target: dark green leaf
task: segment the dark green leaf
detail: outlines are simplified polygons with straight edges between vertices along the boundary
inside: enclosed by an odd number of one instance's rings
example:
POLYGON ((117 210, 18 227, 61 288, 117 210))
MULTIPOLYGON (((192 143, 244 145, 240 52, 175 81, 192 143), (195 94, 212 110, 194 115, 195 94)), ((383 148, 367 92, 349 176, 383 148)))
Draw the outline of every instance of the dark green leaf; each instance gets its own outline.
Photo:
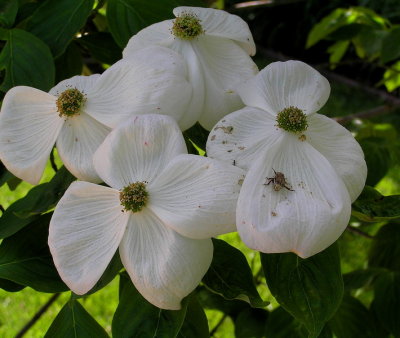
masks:
POLYGON ((399 261, 400 253, 400 224, 387 224, 380 228, 378 232, 374 238, 369 255, 369 259, 368 264, 370 267, 385 268, 391 270, 400 271, 400 259, 399 261))
POLYGON ((40 5, 29 20, 27 25, 27 29, 46 43, 50 48, 54 56, 56 57, 62 54, 75 35, 84 25, 93 7, 94 0, 46 0, 40 5))
POLYGON ((369 186, 365 186, 364 190, 358 198, 353 204, 352 214, 359 219, 366 222, 374 222, 385 221, 400 218, 400 195, 382 196, 378 191, 373 188, 369 186))
POLYGON ((191 295, 189 298, 185 319, 177 337, 182 338, 209 338, 209 332, 208 321, 205 313, 195 295, 191 295))
POLYGON ((2 27, 9 28, 13 25, 17 14, 18 8, 18 0, 0 0, 0 24, 2 27))
POLYGON ((380 275, 377 279, 374 284, 375 297, 371 305, 371 309, 375 312, 376 316, 384 328, 394 335, 396 337, 400 337, 400 322, 399 318, 400 300, 400 272, 388 272, 380 275))
POLYGON ((390 160, 391 156, 390 147, 386 139, 378 137, 369 137, 361 140, 359 142, 364 152, 367 165, 368 168, 368 172, 366 184, 371 186, 375 185, 385 176, 389 169, 390 165, 390 160))
POLYGON ((197 122, 194 126, 184 132, 184 136, 190 140, 192 142, 199 148, 205 152, 206 150, 206 144, 209 133, 206 129, 205 129, 198 123, 197 122))
POLYGON ((240 300, 228 300, 217 294, 210 291, 204 287, 198 287, 197 292, 197 296, 201 304, 204 308, 217 310, 222 312, 228 315, 235 320, 239 313, 246 309, 251 308, 247 302, 240 300))
POLYGON ((333 318, 329 321, 328 325, 334 333, 336 338, 370 337, 377 337, 375 324, 374 322, 374 318, 367 308, 358 300, 349 295, 345 295, 339 308, 333 318))
POLYGON ((46 333, 45 338, 51 338, 55 337, 60 338, 76 338, 97 337, 95 338, 109 337, 105 331, 87 311, 83 307, 77 300, 72 299, 66 303, 57 316, 46 333))
POLYGON ((25 286, 12 282, 12 281, 0 278, 0 288, 7 291, 8 292, 16 292, 20 291, 25 288, 25 286))
POLYGON ((160 0, 156 1, 140 0, 108 0, 107 7, 107 17, 110 31, 118 45, 122 48, 124 48, 131 37, 142 29, 154 23, 168 19, 173 19, 174 17, 172 11, 175 7, 182 6, 195 6, 200 7, 205 5, 201 0, 160 0))
POLYGON ((380 274, 386 270, 377 268, 369 268, 365 269, 352 271, 343 275, 343 278, 345 290, 352 290, 362 288, 371 284, 372 281, 380 274))
POLYGON ((382 46, 382 42, 387 33, 385 30, 381 30, 370 27, 364 25, 358 34, 353 40, 354 45, 356 48, 357 55, 361 58, 366 58, 369 60, 373 60, 379 57, 381 50, 382 46))
POLYGON ((112 325, 112 334, 114 338, 137 337, 163 337, 168 338, 176 336, 181 328, 185 317, 187 306, 187 301, 182 301, 182 309, 178 311, 167 310, 163 310, 147 302, 135 288, 127 274, 124 273, 120 275, 120 299, 119 304, 113 318, 112 325))
POLYGON ((213 238, 214 250, 213 259, 210 267, 203 279, 203 283, 212 291, 221 295, 227 299, 239 299, 249 301, 253 307, 263 307, 267 305, 267 303, 262 301, 254 284, 252 272, 245 257, 241 251, 233 247, 227 243, 225 241, 213 238))
POLYGON ((267 323, 268 315, 268 311, 261 309, 257 309, 251 308, 243 311, 239 314, 235 321, 235 338, 260 338, 265 337, 265 332, 267 323))
POLYGON ((15 233, 38 218, 40 214, 46 212, 55 206, 66 190, 75 178, 62 166, 50 182, 41 184, 31 189, 25 197, 15 202, 7 208, 0 219, 0 238, 5 238, 15 233))
POLYGON ((12 29, 1 35, 0 39, 7 41, 0 55, 0 70, 5 70, 6 74, 3 82, 0 87, 1 91, 6 91, 15 86, 22 85, 31 86, 42 90, 47 91, 54 85, 55 68, 52 56, 48 46, 39 39, 30 33, 19 29, 12 29))
POLYGON ((293 318, 290 314, 281 307, 279 307, 270 313, 268 317, 266 329, 265 333, 265 337, 272 338, 288 338, 286 337, 294 338, 307 337, 307 334, 303 334, 303 331, 300 323, 293 318))
POLYGON ((386 62, 392 61, 400 57, 400 27, 396 26, 398 27, 393 28, 382 41, 381 60, 384 63, 388 63, 386 62))
POLYGON ((317 337, 322 330, 325 324, 333 315, 340 304, 343 292, 343 284, 340 266, 340 258, 337 244, 334 244, 327 249, 307 259, 302 259, 293 253, 275 254, 261 254, 261 259, 267 283, 272 294, 282 307, 283 307, 305 326, 309 332, 311 337, 317 337))
POLYGON ((80 39, 76 40, 85 47, 93 57, 101 62, 108 64, 112 64, 116 62, 122 58, 122 51, 120 47, 116 44, 112 37, 110 33, 102 32, 98 32, 82 36, 80 39))
POLYGON ((42 216, 25 228, 12 236, 4 239, 0 245, 0 277, 22 285, 29 286, 36 290, 44 292, 57 292, 64 291, 68 289, 61 280, 55 267, 47 244, 48 234, 48 227, 50 220, 52 214, 47 214, 42 216))
POLYGON ((56 81, 57 83, 65 79, 71 78, 76 75, 81 75, 83 66, 82 56, 80 52, 79 48, 75 42, 71 42, 68 46, 64 53, 55 60, 56 72, 56 81))

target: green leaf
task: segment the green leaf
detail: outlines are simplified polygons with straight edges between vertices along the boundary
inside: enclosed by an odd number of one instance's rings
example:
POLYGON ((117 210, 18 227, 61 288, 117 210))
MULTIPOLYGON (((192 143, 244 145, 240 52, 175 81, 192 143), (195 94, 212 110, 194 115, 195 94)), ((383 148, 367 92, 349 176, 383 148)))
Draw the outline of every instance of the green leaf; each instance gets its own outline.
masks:
POLYGON ((55 58, 63 53, 76 34, 84 25, 93 7, 94 0, 46 0, 39 6, 27 23, 27 30, 34 34, 46 43, 50 48, 55 58))
POLYGON ((377 337, 375 324, 374 322, 374 318, 368 309, 358 300, 349 295, 345 295, 339 308, 333 318, 329 321, 328 325, 337 338, 369 337, 372 338, 377 337))
POLYGON ((245 257, 241 251, 233 247, 227 243, 225 241, 213 238, 214 251, 213 258, 211 265, 205 276, 203 278, 203 283, 212 291, 221 295, 227 299, 238 299, 247 301, 254 307, 263 307, 269 304, 261 299, 254 284, 252 272, 245 257))
POLYGON ((25 286, 29 286, 38 291, 45 292, 57 292, 64 291, 68 289, 61 280, 55 267, 47 244, 48 234, 48 227, 52 214, 46 214, 39 218, 29 226, 10 237, 4 239, 0 245, 0 277, 25 286))
POLYGON ((23 285, 18 284, 6 279, 0 278, 0 288, 8 292, 16 292, 20 291, 26 287, 23 285))
POLYGON ((372 187, 366 185, 358 199, 353 203, 352 208, 352 215, 363 221, 368 222, 377 222, 391 220, 396 219, 400 217, 400 195, 383 196, 376 190, 372 187))
POLYGON ((371 61, 379 57, 382 47, 382 42, 387 33, 385 30, 381 30, 368 26, 364 25, 357 36, 352 40, 355 47, 357 55, 361 58, 366 58, 371 61))
POLYGON ((119 304, 115 312, 112 322, 112 334, 114 338, 137 337, 164 337, 166 338, 175 337, 181 329, 185 317, 187 306, 187 301, 182 301, 182 309, 177 311, 165 310, 158 308, 146 301, 136 289, 132 283, 127 273, 120 274, 120 295, 119 304))
POLYGON ((380 274, 386 270, 377 268, 369 268, 365 269, 352 271, 343 275, 344 286, 347 291, 358 289, 365 287, 371 284, 376 277, 380 274))
POLYGON ((195 146, 205 152, 206 148, 206 144, 209 133, 209 131, 208 131, 202 127, 199 123, 196 123, 195 125, 187 130, 183 133, 185 137, 189 139, 195 146))
POLYGON ((385 71, 383 79, 383 82, 388 91, 391 92, 399 87, 400 87, 400 75, 399 77, 400 69, 400 61, 398 61, 387 70, 385 71))
POLYGON ((41 184, 31 189, 26 196, 15 202, 7 208, 0 219, 0 238, 5 238, 15 233, 38 218, 40 214, 46 212, 50 209, 54 208, 57 203, 71 183, 75 180, 75 177, 70 174, 65 167, 61 167, 50 182, 41 184))
POLYGON ((262 309, 258 309, 250 308, 241 312, 238 316, 235 321, 235 338, 247 338, 251 337, 254 338, 258 338, 266 337, 265 333, 268 316, 269 312, 262 309))
POLYGON ((142 29, 154 23, 168 19, 173 19, 174 17, 172 11, 175 7, 182 6, 192 6, 201 7, 205 4, 199 0, 160 0, 156 1, 140 0, 108 0, 107 7, 107 18, 110 31, 118 45, 122 48, 124 48, 131 37, 142 29))
POLYGON ((58 57, 55 61, 56 71, 56 82, 58 83, 63 80, 70 78, 76 75, 81 75, 83 66, 83 62, 81 53, 77 45, 73 40, 68 46, 64 53, 58 57))
POLYGON ((342 41, 339 41, 329 47, 327 51, 330 54, 329 61, 331 64, 335 64, 339 63, 346 52, 349 46, 350 42, 346 40, 342 41))
POLYGON ((18 0, 0 0, 0 24, 2 27, 9 28, 14 24, 15 20, 18 10, 18 0))
POLYGON ((97 337, 95 338, 109 337, 105 331, 77 300, 72 299, 66 303, 57 316, 46 333, 45 338, 51 338, 55 337, 60 338, 76 338, 97 337))
POLYGON ((400 259, 399 261, 400 253, 400 224, 390 224, 390 223, 381 227, 378 232, 374 237, 372 245, 369 254, 368 266, 372 267, 383 268, 400 272, 400 259))
POLYGON ((281 307, 278 307, 273 311, 269 314, 266 326, 265 337, 272 338, 288 338, 286 337, 295 338, 306 337, 307 335, 302 333, 303 331, 300 323, 293 318, 288 312, 281 307))
POLYGON ((0 70, 5 70, 5 77, 3 82, 0 87, 1 91, 6 91, 15 86, 22 85, 31 86, 42 90, 47 91, 54 85, 55 68, 52 56, 48 46, 39 39, 30 33, 19 29, 12 29, 1 35, 1 40, 7 41, 0 55, 0 70))
POLYGON ((400 27, 396 26, 389 32, 383 40, 382 43, 381 58, 381 62, 386 63, 394 60, 400 57, 400 27))
POLYGON ((381 274, 374 283, 374 290, 375 296, 373 301, 371 307, 382 326, 396 337, 400 337, 400 322, 399 318, 400 300, 400 272, 386 272, 388 273, 381 274))
POLYGON ((102 32, 95 33, 91 33, 83 36, 76 41, 89 50, 88 51, 93 57, 101 62, 108 64, 112 64, 116 62, 122 58, 122 51, 120 47, 116 44, 112 37, 110 33, 102 32))
POLYGON ((189 296, 189 300, 186 314, 185 319, 177 337, 182 338, 209 338, 209 332, 208 321, 205 313, 201 305, 197 299, 198 298, 194 295, 189 296))
MULTIPOLYGON (((307 38, 306 47, 307 49, 321 40, 326 38, 339 29, 349 25, 356 27, 358 27, 353 25, 356 24, 366 25, 380 29, 384 29, 388 24, 387 20, 380 16, 370 9, 362 7, 351 7, 347 9, 341 8, 336 9, 321 20, 318 24, 314 25, 307 38)), ((346 33, 349 39, 354 35, 346 33)), ((344 39, 346 37, 339 37, 340 39, 344 39)))
POLYGON ((261 254, 261 261, 268 286, 272 294, 282 307, 283 307, 307 328, 311 337, 317 337, 322 330, 325 324, 334 314, 340 304, 343 293, 343 284, 340 266, 340 260, 339 251, 336 243, 325 250, 307 259, 302 259, 293 253, 275 254, 261 254))

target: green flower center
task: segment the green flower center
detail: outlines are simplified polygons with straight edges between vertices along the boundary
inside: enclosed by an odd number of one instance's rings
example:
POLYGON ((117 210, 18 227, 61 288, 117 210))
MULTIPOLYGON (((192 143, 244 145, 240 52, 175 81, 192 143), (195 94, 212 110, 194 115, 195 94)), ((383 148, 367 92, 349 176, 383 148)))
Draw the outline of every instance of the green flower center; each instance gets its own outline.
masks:
POLYGON ((304 132, 308 126, 306 113, 305 115, 302 110, 293 106, 284 109, 277 114, 277 126, 285 130, 286 131, 295 133, 304 132))
POLYGON ((172 30, 172 34, 177 37, 184 40, 191 40, 203 33, 205 33, 200 23, 200 21, 194 14, 190 13, 184 13, 180 16, 179 16, 174 20, 172 30))
POLYGON ((124 207, 125 211, 132 211, 133 213, 141 211, 146 204, 148 200, 148 193, 146 189, 146 182, 136 182, 130 184, 122 189, 119 194, 121 205, 124 207))
POLYGON ((56 102, 58 112, 60 117, 64 116, 65 117, 70 117, 79 114, 83 105, 86 100, 85 95, 76 88, 70 88, 61 93, 58 98, 56 102))

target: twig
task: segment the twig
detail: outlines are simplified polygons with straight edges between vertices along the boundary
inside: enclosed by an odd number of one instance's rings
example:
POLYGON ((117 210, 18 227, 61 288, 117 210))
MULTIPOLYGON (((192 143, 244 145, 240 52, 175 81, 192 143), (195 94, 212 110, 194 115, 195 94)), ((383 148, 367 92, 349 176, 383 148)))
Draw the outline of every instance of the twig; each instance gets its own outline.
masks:
POLYGON ((366 238, 371 239, 375 238, 374 237, 365 232, 362 231, 357 228, 353 227, 349 225, 348 225, 346 229, 347 230, 354 233, 366 238))
POLYGON ((387 105, 382 105, 384 106, 379 106, 366 111, 359 112, 354 114, 351 114, 346 116, 334 118, 337 122, 341 124, 345 124, 357 118, 364 119, 370 118, 386 114, 392 111, 398 107, 387 105))
POLYGON ((224 314, 219 321, 215 326, 210 332, 210 337, 213 337, 216 332, 221 325, 222 325, 224 321, 227 317, 227 314, 224 314))
POLYGON ((21 338, 38 320, 47 310, 55 300, 62 294, 60 293, 55 293, 39 310, 23 328, 19 331, 15 337, 16 338, 21 338))
POLYGON ((228 9, 228 11, 233 10, 247 9, 251 8, 252 9, 265 6, 275 6, 284 5, 306 1, 304 0, 260 0, 256 1, 249 1, 237 3, 232 6, 232 8, 228 9))
POLYGON ((58 170, 56 163, 55 162, 54 151, 54 147, 50 154, 50 161, 52 169, 55 171, 56 174, 58 170))

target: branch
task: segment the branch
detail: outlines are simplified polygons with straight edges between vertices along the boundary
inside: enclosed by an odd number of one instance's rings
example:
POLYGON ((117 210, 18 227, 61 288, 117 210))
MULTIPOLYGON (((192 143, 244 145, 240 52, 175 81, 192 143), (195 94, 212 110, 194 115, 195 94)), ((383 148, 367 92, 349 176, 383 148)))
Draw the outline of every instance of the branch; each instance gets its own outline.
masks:
POLYGON ((227 11, 232 11, 244 9, 254 9, 260 7, 268 6, 270 7, 274 6, 285 5, 299 2, 303 2, 306 0, 260 0, 256 1, 250 1, 242 2, 234 4, 231 8, 227 9, 227 11))
POLYGON ((61 294, 62 293, 55 293, 39 310, 23 328, 19 331, 15 337, 16 338, 21 338, 39 319, 55 301, 61 294))
POLYGON ((347 230, 351 232, 361 236, 365 238, 372 239, 374 239, 374 237, 365 232, 362 231, 355 227, 353 227, 349 225, 348 225, 346 229, 347 230))

